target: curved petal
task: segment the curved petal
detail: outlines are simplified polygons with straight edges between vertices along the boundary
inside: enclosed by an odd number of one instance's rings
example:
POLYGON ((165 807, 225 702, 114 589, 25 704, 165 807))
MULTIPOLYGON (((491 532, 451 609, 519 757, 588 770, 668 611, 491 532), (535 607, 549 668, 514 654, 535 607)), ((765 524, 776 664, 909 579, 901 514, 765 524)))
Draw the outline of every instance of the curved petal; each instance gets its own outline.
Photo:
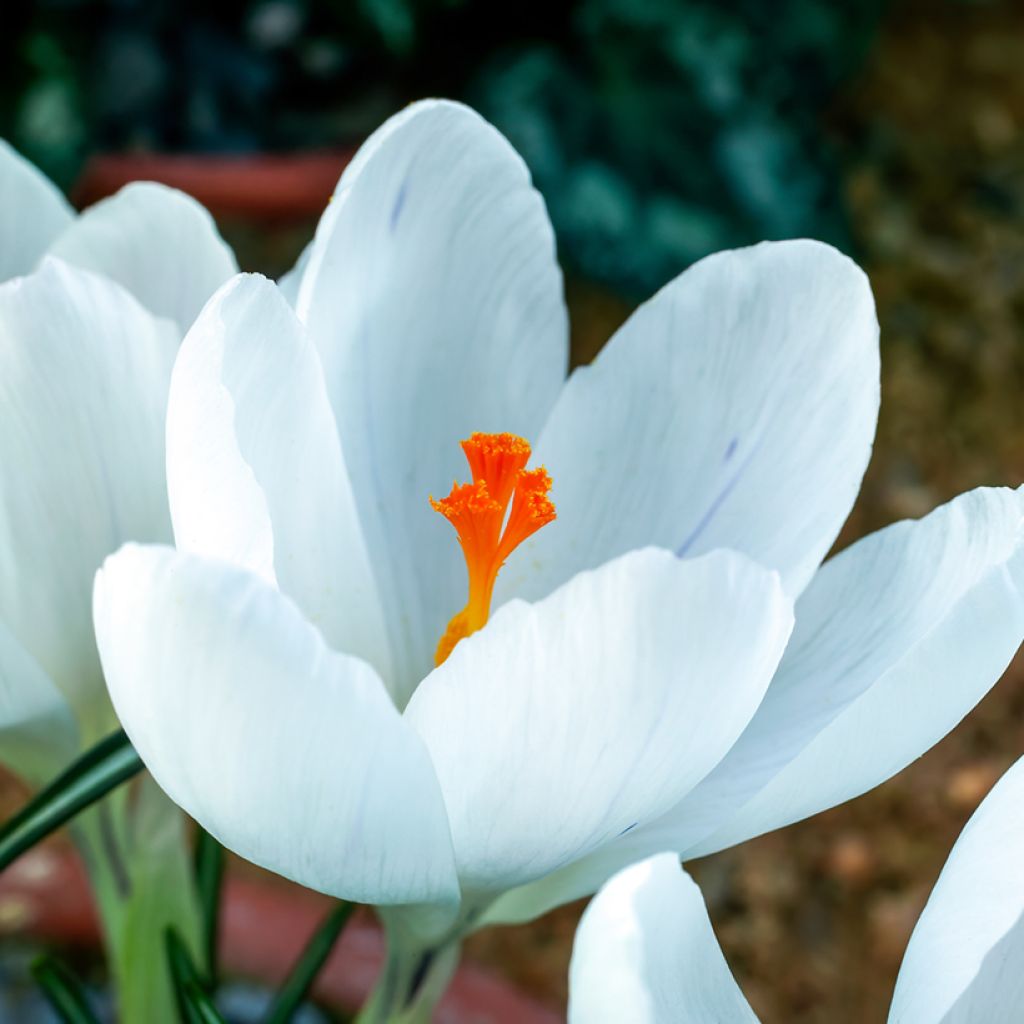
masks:
POLYGON ((827 562, 799 602, 793 640, 763 703, 738 744, 702 785, 673 813, 664 833, 678 827, 676 848, 690 856, 702 855, 804 818, 868 791, 903 768, 946 735, 998 680, 1024 637, 1024 491, 980 488, 959 497, 918 522, 901 522, 869 536, 827 562), (697 842, 684 847, 686 832, 697 842), (735 808, 722 822, 722 808, 735 808))
POLYGON ((545 875, 663 813, 704 776, 730 747, 755 710, 783 651, 793 620, 776 575, 731 552, 718 552, 696 560, 680 560, 667 551, 638 551, 576 578, 538 605, 509 602, 482 631, 461 642, 449 658, 419 686, 405 713, 427 744, 445 795, 463 890, 488 895, 545 875))
POLYGON ((170 539, 163 454, 166 394, 177 338, 170 324, 155 319, 114 282, 54 260, 46 260, 38 273, 0 285, 0 531, 0 618, 75 708, 85 745, 112 723, 96 653, 90 612, 92 579, 103 558, 127 539, 170 539))
POLYGON ((52 246, 51 253, 73 264, 101 273, 125 286, 152 313, 174 320, 184 334, 212 293, 238 270, 234 255, 219 234, 213 220, 204 207, 183 192, 153 182, 135 182, 86 210, 52 246))
POLYGON ((43 785, 65 767, 78 751, 78 735, 71 708, 62 694, 4 624, 0 620, 0 762, 35 787, 43 785))
POLYGON ((19 154, 4 140, 0 138, 0 282, 31 272, 54 239, 73 221, 74 214, 69 204, 55 185, 19 154))
POLYGON ((913 933, 898 978, 889 1017, 890 1024, 962 1024, 1018 1020, 1024 1000, 1024 830, 1024 760, 1020 760, 1004 775, 973 815, 955 845, 913 933))
POLYGON ((297 309, 321 353, 329 392, 381 593, 399 673, 408 693, 433 666, 433 650, 450 617, 465 603, 465 568, 448 526, 426 500, 467 474, 458 441, 475 431, 510 431, 535 440, 561 385, 567 361, 567 324, 552 229, 524 164, 498 132, 470 110, 452 102, 427 101, 410 107, 372 135, 345 173, 319 227, 300 290, 297 309))
POLYGON ((183 342, 172 378, 167 417, 167 460, 170 503, 178 547, 240 564, 276 583, 292 597, 335 649, 363 657, 388 676, 388 656, 383 618, 317 354, 285 299, 273 284, 256 275, 240 275, 223 287, 207 305, 183 342))
POLYGON ((858 542, 826 564, 797 604, 794 635, 763 701, 743 735, 712 772, 664 817, 546 878, 505 895, 487 913, 489 923, 523 921, 595 890, 607 877, 628 864, 669 847, 687 858, 709 853, 823 810, 879 784, 925 751, 953 728, 998 679, 1024 634, 1024 558, 1018 540, 1024 492, 982 489, 961 496, 920 521, 898 523, 858 542))
POLYGON ((115 709, 141 757, 165 792, 227 847, 272 871, 338 897, 379 904, 456 900, 458 893, 442 796, 423 745, 397 712, 375 671, 364 662, 332 651, 289 599, 249 572, 167 548, 129 545, 107 560, 96 581, 95 615, 98 644, 115 709))
POLYGON ((780 573, 787 593, 794 597, 803 589, 834 540, 853 503, 870 454, 879 400, 878 329, 868 280, 855 264, 827 245, 809 241, 788 241, 717 254, 698 262, 636 311, 591 365, 574 371, 542 433, 536 457, 551 469, 559 520, 527 542, 527 551, 499 579, 498 596, 541 597, 571 575, 631 549, 653 544, 691 556, 721 547, 739 551, 780 573))
POLYGON ((675 854, 665 852, 621 871, 605 885, 585 911, 576 934, 569 974, 569 1024, 700 1024, 756 1024, 757 1019, 735 981, 715 937, 700 890, 680 866, 675 854))

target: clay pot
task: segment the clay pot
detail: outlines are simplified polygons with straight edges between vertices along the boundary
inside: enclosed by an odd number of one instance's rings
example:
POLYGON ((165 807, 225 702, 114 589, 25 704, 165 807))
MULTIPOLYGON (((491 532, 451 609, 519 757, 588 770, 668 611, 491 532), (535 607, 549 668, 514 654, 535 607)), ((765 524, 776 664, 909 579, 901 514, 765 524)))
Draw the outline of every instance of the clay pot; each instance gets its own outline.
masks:
POLYGON ((155 181, 181 189, 196 198, 215 216, 259 222, 314 219, 321 214, 353 150, 288 155, 188 155, 138 154, 96 155, 88 161, 70 197, 77 206, 84 207, 114 193, 125 184, 137 180, 155 181))

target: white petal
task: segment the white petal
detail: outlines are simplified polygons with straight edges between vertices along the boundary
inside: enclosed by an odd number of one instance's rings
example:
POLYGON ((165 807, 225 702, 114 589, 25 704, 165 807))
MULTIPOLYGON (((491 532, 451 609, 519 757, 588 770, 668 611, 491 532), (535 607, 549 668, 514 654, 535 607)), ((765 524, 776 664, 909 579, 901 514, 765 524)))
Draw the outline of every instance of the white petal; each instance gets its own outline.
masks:
POLYGON ((22 157, 5 141, 0 138, 0 282, 31 272, 52 241, 72 222, 74 214, 69 204, 57 188, 29 162, 22 157))
POLYGON ((176 540, 181 549, 214 556, 248 567, 278 585, 293 598, 334 648, 363 657, 387 675, 388 656, 383 618, 317 354, 277 286, 256 275, 240 275, 223 287, 207 305, 183 342, 173 375, 168 408, 167 447, 168 483, 176 540))
POLYGON ((1018 761, 997 784, 965 827, 953 849, 912 936, 899 975, 889 1018, 890 1024, 992 1024, 1019 1020, 1024 999, 1024 870, 1024 761, 1018 761))
POLYGON ((501 608, 484 630, 459 644, 449 659, 420 685, 405 713, 427 744, 444 792, 464 891, 495 893, 551 872, 664 812, 708 772, 733 743, 759 703, 788 637, 792 620, 777 577, 732 552, 718 552, 697 560, 681 560, 669 553, 648 548, 577 577, 537 606, 514 601, 501 608))
POLYGON ((527 543, 528 551, 499 579, 498 596, 540 597, 573 573, 640 546, 653 544, 692 556, 720 547, 734 549, 781 573, 786 592, 795 597, 802 590, 831 545, 851 507, 869 457, 879 402, 878 329, 868 280, 853 262, 824 244, 794 240, 717 254, 695 264, 636 312, 591 365, 574 372, 543 431, 536 457, 551 470, 559 519, 527 543))
POLYGON ((92 578, 104 557, 127 539, 170 539, 163 454, 166 395, 177 335, 169 323, 156 320, 114 282, 49 259, 36 274, 0 285, 0 521, 0 617, 76 709, 85 744, 112 724, 95 649, 90 611, 92 578))
POLYGON ((78 735, 71 709, 62 694, 4 624, 0 620, 0 761, 35 787, 41 786, 62 770, 78 751, 78 735))
POLYGON ((449 525, 429 507, 428 495, 446 493, 453 479, 469 476, 458 442, 474 431, 510 431, 535 440, 561 385, 567 360, 567 324, 551 226, 523 162, 493 128, 466 107, 432 100, 412 106, 373 135, 345 173, 319 227, 296 307, 321 352, 330 396, 381 591, 400 673, 409 690, 431 669, 433 650, 450 617, 465 604, 465 567, 449 525))
POLYGON ((527 921, 558 905, 590 893, 621 867, 668 847, 687 857, 699 856, 795 821, 860 794, 894 774, 949 732, 998 679, 1024 634, 1024 558, 1017 543, 1024 493, 983 489, 961 496, 920 521, 899 523, 864 539, 827 563, 797 604, 797 621, 792 640, 765 698, 743 735, 710 775, 665 816, 551 876, 502 896, 485 918, 490 923, 527 921))
POLYGON ((1024 492, 983 488, 958 497, 920 521, 899 523, 869 536, 827 562, 799 602, 793 639, 765 700, 739 743, 709 778, 671 815, 679 851, 687 840, 707 835, 686 851, 691 857, 719 849, 812 815, 867 791, 905 767, 950 731, 998 680, 1024 637, 1024 537, 1021 532, 1024 492), (739 808, 722 822, 722 808, 739 808))
POLYGON ((711 1024, 756 1024, 757 1019, 735 981, 716 940, 699 887, 681 869, 676 855, 665 852, 626 869, 611 879, 586 909, 577 930, 570 967, 568 1024, 711 1024))
POLYGON ((290 600, 247 571, 166 548, 129 545, 107 561, 97 577, 95 603, 97 637, 113 703, 139 754, 166 793, 230 849, 261 865, 308 886, 339 897, 377 904, 454 900, 457 893, 449 834, 440 791, 424 747, 396 710, 374 670, 363 661, 331 651, 290 600))
POLYGON ((88 208, 55 243, 50 252, 69 262, 101 273, 123 284, 150 312, 174 320, 184 334, 212 293, 238 270, 233 252, 221 238, 209 213, 196 201, 181 191, 151 182, 135 182, 124 187, 117 194, 88 208))

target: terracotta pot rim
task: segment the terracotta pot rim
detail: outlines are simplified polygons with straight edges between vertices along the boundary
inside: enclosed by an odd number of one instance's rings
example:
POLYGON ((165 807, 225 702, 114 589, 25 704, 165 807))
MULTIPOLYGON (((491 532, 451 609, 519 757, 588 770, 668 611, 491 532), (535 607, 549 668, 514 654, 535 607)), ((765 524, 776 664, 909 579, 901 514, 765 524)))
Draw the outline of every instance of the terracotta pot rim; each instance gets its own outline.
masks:
POLYGON ((90 157, 71 193, 72 200, 80 209, 110 195, 132 181, 154 181, 188 192, 217 217, 237 217, 267 221, 308 219, 319 216, 331 195, 342 172, 354 153, 352 147, 291 153, 211 154, 169 153, 100 153, 90 157))

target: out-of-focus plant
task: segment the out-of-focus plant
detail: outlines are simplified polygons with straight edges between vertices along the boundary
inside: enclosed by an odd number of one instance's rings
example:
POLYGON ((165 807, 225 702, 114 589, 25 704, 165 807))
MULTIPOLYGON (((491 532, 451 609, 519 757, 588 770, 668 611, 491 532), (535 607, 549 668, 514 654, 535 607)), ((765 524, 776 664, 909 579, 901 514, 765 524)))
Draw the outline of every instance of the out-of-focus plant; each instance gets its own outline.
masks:
POLYGON ((593 277, 641 290, 661 285, 682 267, 716 249, 757 240, 811 234, 843 245, 847 236, 835 187, 835 156, 821 133, 821 115, 838 85, 858 62, 878 5, 791 0, 775 5, 739 0, 723 4, 699 0, 659 0, 641 5, 622 0, 588 0, 576 6, 571 23, 572 50, 526 44, 488 63, 472 88, 479 105, 508 135, 527 160, 548 200, 560 237, 576 267, 593 277))
POLYGON ((0 129, 55 177, 68 184, 83 153, 95 147, 217 151, 296 148, 358 141, 397 105, 427 94, 466 97, 504 132, 526 159, 549 204, 566 261, 575 270, 638 295, 662 284, 690 262, 714 250, 755 240, 809 234, 844 245, 847 233, 834 182, 837 158, 822 131, 822 116, 838 86, 859 65, 884 0, 788 0, 768 6, 755 0, 526 1, 496 13, 484 0, 360 0, 356 3, 312 3, 299 0, 232 0, 222 4, 89 0, 37 0, 18 9, 3 43, 0 129))

